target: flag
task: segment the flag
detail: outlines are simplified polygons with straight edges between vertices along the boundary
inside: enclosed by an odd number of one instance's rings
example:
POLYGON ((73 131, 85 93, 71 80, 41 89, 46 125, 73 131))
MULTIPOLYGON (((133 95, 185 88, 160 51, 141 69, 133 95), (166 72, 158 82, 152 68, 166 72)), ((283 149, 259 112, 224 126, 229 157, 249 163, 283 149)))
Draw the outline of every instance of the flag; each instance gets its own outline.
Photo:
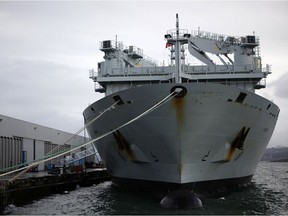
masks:
POLYGON ((167 42, 166 44, 166 48, 173 46, 172 45, 172 44, 167 42))

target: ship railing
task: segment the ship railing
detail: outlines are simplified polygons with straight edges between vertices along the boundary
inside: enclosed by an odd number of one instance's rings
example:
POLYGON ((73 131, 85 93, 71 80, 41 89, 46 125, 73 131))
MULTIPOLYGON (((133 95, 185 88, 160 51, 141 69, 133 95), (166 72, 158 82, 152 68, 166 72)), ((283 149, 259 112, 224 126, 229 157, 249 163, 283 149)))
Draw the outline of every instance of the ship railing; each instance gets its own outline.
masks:
POLYGON ((150 67, 134 67, 116 68, 112 68, 108 70, 98 68, 98 72, 93 69, 89 70, 89 78, 95 81, 96 82, 97 81, 97 77, 118 76, 129 76, 148 75, 152 76, 157 75, 165 75, 173 73, 174 69, 174 67, 157 66, 155 65, 154 67, 148 66, 150 67))
MULTIPOLYGON (((167 34, 171 35, 172 38, 176 38, 177 36, 177 30, 175 29, 170 29, 172 30, 168 30, 167 33, 167 34)), ((180 37, 186 35, 184 34, 188 34, 188 30, 186 29, 179 29, 179 31, 178 32, 180 37)))
POLYGON ((215 65, 215 67, 205 66, 201 65, 195 66, 196 65, 191 66, 189 65, 185 65, 183 69, 183 72, 189 74, 200 74, 219 73, 240 73, 238 72, 245 73, 253 73, 257 71, 253 69, 251 65, 247 64, 248 65, 215 65))
POLYGON ((162 64, 160 62, 148 56, 143 54, 143 50, 141 48, 134 46, 125 46, 122 41, 107 40, 105 41, 103 41, 99 42, 99 49, 103 51, 108 50, 120 50, 126 53, 131 56, 136 55, 137 57, 145 59, 147 61, 153 65, 157 66, 162 64))
POLYGON ((267 65, 263 68, 262 69, 263 72, 268 73, 272 73, 272 65, 266 64, 267 65))
POLYGON ((222 34, 220 34, 209 32, 197 30, 192 30, 191 33, 191 35, 201 37, 206 39, 210 39, 218 41, 224 42, 224 41, 227 37, 226 35, 222 34))
POLYGON ((253 34, 254 39, 255 37, 255 41, 251 42, 251 36, 253 35, 248 36, 230 36, 222 34, 215 33, 197 30, 192 30, 191 33, 192 36, 201 38, 208 39, 216 41, 223 43, 223 42, 238 45, 249 45, 253 44, 256 48, 256 56, 260 57, 260 47, 259 49, 260 40, 258 36, 254 36, 254 32, 253 34))
POLYGON ((267 87, 266 86, 266 78, 264 78, 260 80, 254 87, 255 89, 259 89, 267 87))
POLYGON ((260 80, 257 84, 257 85, 261 86, 266 87, 266 78, 264 78, 260 80))
POLYGON ((141 58, 143 57, 143 50, 135 46, 129 46, 127 50, 126 48, 126 51, 129 56, 131 55, 131 56, 135 55, 141 58))
POLYGON ((90 69, 89 72, 89 78, 94 80, 98 75, 98 71, 93 70, 95 69, 90 69))
POLYGON ((80 152, 73 153, 72 156, 68 156, 59 160, 59 165, 63 167, 64 163, 67 165, 73 163, 90 156, 92 155, 96 155, 96 159, 98 160, 98 163, 101 159, 99 154, 93 147, 88 149, 87 149, 80 152))
POLYGON ((105 50, 109 50, 113 49, 116 50, 120 49, 118 50, 123 50, 124 44, 123 46, 123 42, 119 41, 110 40, 107 40, 99 42, 99 49, 103 51, 105 50))
POLYGON ((158 61, 146 55, 143 55, 143 59, 144 59, 153 65, 158 66, 163 66, 163 64, 161 65, 162 64, 158 61))
POLYGON ((241 40, 242 42, 245 37, 233 36, 229 36, 222 34, 215 33, 203 31, 197 30, 192 30, 191 33, 192 36, 196 36, 202 38, 213 40, 221 42, 228 42, 226 41, 237 44, 241 44, 241 40))
POLYGON ((106 91, 105 90, 98 82, 95 82, 94 87, 95 91, 98 92, 102 93, 106 91))
MULTIPOLYGON (((258 45, 255 49, 255 55, 256 57, 260 57, 261 55, 260 49, 260 45, 258 45)), ((260 39, 257 35, 256 39, 256 43, 259 44, 260 44, 260 39)))
POLYGON ((147 75, 151 76, 158 75, 165 75, 172 74, 174 70, 174 67, 163 67, 165 66, 158 67, 154 66, 156 67, 136 67, 118 68, 114 68, 109 71, 109 76, 137 76, 142 75, 147 76, 147 75))
MULTIPOLYGON (((150 75, 148 76, 168 75, 174 73, 175 67, 173 66, 156 66, 154 67, 135 67, 117 68, 113 68, 109 70, 104 73, 98 74, 95 70, 90 70, 90 78, 96 80, 96 76, 145 76, 150 75)), ((251 65, 247 64, 248 65, 215 65, 215 67, 206 66, 200 65, 182 65, 181 69, 182 73, 187 74, 195 75, 197 74, 201 75, 208 74, 233 74, 246 73, 244 74, 260 72, 262 71, 254 69, 251 65)), ((269 71, 271 67, 264 69, 269 71)))
POLYGON ((124 48, 123 52, 125 52, 129 55, 127 56, 132 56, 134 55, 139 58, 143 58, 144 60, 148 62, 152 65, 158 66, 159 64, 160 66, 160 62, 144 54, 143 55, 143 50, 135 46, 129 46, 129 48, 124 48))

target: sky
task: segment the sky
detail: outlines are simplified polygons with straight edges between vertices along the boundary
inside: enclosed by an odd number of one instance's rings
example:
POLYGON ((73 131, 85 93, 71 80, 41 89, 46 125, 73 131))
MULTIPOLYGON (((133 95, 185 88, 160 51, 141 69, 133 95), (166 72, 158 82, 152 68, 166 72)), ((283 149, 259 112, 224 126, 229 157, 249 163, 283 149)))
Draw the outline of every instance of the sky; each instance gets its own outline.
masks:
POLYGON ((175 13, 179 14, 180 28, 190 30, 200 30, 234 36, 242 36, 254 34, 260 37, 260 48, 263 65, 272 65, 272 72, 266 80, 266 89, 257 90, 257 93, 277 104, 281 110, 276 128, 268 147, 288 146, 288 17, 288 1, 121 1, 0 1, 0 114, 73 133, 83 127, 84 123, 82 112, 89 105, 105 95, 94 92, 94 83, 89 78, 89 69, 97 69, 97 63, 103 60, 103 54, 99 49, 99 42, 105 40, 115 40, 115 36, 126 45, 134 45, 143 49, 144 54, 167 64, 169 51, 165 47, 164 34, 170 29, 175 29, 175 13))

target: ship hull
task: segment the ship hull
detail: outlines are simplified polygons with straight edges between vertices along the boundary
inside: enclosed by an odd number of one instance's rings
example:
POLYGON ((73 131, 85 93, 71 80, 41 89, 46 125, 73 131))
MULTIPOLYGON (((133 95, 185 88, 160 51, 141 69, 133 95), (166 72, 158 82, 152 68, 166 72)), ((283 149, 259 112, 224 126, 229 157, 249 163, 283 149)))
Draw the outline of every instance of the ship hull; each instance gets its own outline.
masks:
POLYGON ((137 120, 94 143, 107 168, 108 172, 115 183, 139 187, 145 182, 159 188, 176 188, 187 187, 195 189, 205 187, 213 182, 223 186, 227 185, 249 182, 271 138, 279 113, 279 108, 273 103, 253 93, 237 88, 214 84, 162 84, 130 88, 105 97, 89 106, 84 112, 85 123, 89 122, 118 100, 117 105, 86 128, 92 139, 117 128, 141 114, 171 93, 175 88, 185 91, 185 94, 175 97, 163 104, 155 110, 137 120))
POLYGON ((130 179, 114 177, 111 178, 114 186, 129 189, 139 191, 145 191, 154 192, 158 195, 165 195, 169 191, 193 191, 194 193, 212 195, 216 193, 220 193, 234 190, 240 188, 245 188, 251 183, 252 175, 251 176, 223 179, 204 181, 186 183, 182 184, 165 182, 153 181, 130 179))

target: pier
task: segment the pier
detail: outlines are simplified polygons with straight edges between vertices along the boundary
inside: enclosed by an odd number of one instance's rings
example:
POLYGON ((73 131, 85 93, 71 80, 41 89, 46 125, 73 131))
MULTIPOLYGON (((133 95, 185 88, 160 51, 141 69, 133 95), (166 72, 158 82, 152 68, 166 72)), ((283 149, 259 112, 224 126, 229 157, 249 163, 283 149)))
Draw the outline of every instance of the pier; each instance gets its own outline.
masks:
POLYGON ((11 204, 18 206, 21 206, 29 203, 33 201, 55 193, 63 193, 67 191, 75 189, 78 185, 81 186, 89 186, 110 179, 105 168, 90 168, 83 172, 75 172, 63 174, 49 174, 43 171, 26 173, 19 178, 9 183, 9 176, 0 179, 0 214, 5 208, 7 206, 11 204))

